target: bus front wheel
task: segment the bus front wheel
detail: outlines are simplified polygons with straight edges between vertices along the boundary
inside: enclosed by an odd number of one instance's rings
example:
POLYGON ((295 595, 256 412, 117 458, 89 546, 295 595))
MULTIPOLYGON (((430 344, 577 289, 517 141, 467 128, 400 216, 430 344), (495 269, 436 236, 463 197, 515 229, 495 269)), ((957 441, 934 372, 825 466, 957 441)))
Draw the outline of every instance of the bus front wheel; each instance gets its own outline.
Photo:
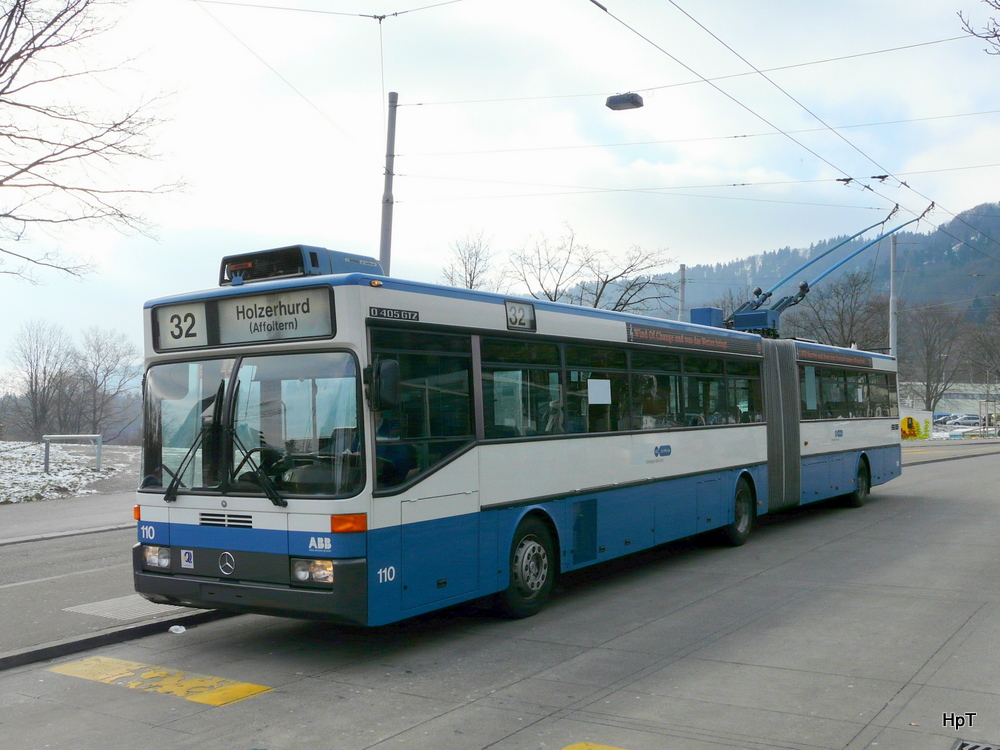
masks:
POLYGON ((734 496, 734 521, 721 529, 723 539, 725 543, 731 546, 742 546, 747 540, 751 531, 754 515, 754 498, 752 489, 748 481, 744 476, 738 480, 734 496))
POLYGON ((518 526, 512 542, 510 556, 510 582, 507 588, 498 595, 497 603, 500 614, 507 617, 517 619, 529 617, 537 613, 546 603, 553 587, 556 561, 554 556, 552 538, 546 525, 537 518, 528 516, 518 526))

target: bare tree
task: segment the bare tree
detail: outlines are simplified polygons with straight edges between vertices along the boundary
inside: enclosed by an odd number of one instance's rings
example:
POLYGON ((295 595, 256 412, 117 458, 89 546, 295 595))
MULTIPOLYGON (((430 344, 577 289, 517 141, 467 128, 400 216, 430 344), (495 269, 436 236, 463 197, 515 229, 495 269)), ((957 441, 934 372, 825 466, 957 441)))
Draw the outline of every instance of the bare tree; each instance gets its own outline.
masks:
POLYGON ((27 239, 34 229, 51 229, 73 223, 99 223, 122 229, 143 227, 144 221, 129 207, 129 199, 137 194, 156 191, 127 186, 113 171, 120 161, 148 157, 148 132, 156 121, 145 115, 149 102, 110 115, 77 103, 92 93, 90 85, 112 71, 90 69, 84 61, 87 46, 112 25, 102 14, 103 6, 114 4, 100 0, 0 0, 4 13, 0 28, 0 105, 5 113, 0 129, 4 149, 0 161, 0 196, 0 273, 35 282, 37 272, 52 269, 79 277, 91 270, 86 262, 56 252, 14 248, 18 242, 27 239))
POLYGON ((750 300, 754 298, 752 284, 746 283, 741 288, 729 287, 720 295, 710 302, 709 306, 718 308, 723 311, 723 317, 727 318, 737 309, 750 300))
POLYGON ((544 236, 514 253, 511 259, 512 275, 525 286, 532 297, 591 307, 621 311, 646 312, 659 309, 663 301, 672 297, 677 286, 658 275, 671 263, 662 250, 648 251, 634 246, 621 257, 604 250, 596 250, 577 241, 575 233, 571 229, 554 243, 544 236))
POLYGON ((496 291, 501 292, 505 290, 505 273, 494 264, 496 254, 491 248, 491 239, 484 238, 484 231, 480 230, 452 243, 450 247, 453 257, 441 274, 444 282, 450 286, 477 290, 496 291))
POLYGON ((831 345, 847 347, 856 346, 867 351, 888 348, 888 298, 884 295, 872 295, 872 275, 865 271, 854 271, 809 292, 800 305, 789 309, 782 317, 782 331, 787 335, 813 339, 831 345))
POLYGON ((17 396, 10 408, 10 417, 12 424, 30 439, 37 440, 55 423, 61 391, 70 372, 72 353, 71 342, 62 327, 43 321, 29 321, 23 325, 16 335, 8 358, 14 368, 14 385, 17 396))
MULTIPOLYGON (((981 28, 977 29, 972 25, 971 17, 966 16, 961 12, 957 12, 961 21, 963 29, 969 34, 985 41, 991 46, 985 50, 989 54, 996 55, 1000 55, 1000 25, 995 18, 991 17, 989 21, 981 28)), ((992 9, 996 11, 1000 11, 1000 0, 981 0, 992 9)))
POLYGON ((138 391, 141 372, 141 355, 137 347, 129 341, 123 333, 112 330, 105 330, 95 326, 85 330, 82 335, 83 341, 79 351, 76 374, 82 386, 83 396, 81 401, 83 429, 90 433, 103 433, 106 440, 114 440, 137 420, 138 416, 127 398, 138 391))
POLYGON ((569 295, 574 286, 582 279, 583 272, 591 252, 587 246, 579 244, 573 231, 569 229, 566 235, 553 243, 544 235, 512 254, 511 265, 514 277, 526 287, 529 294, 536 299, 570 302, 569 295))
POLYGON ((900 330, 900 371, 902 379, 918 384, 918 391, 915 395, 922 401, 926 410, 934 412, 940 399, 951 385, 957 382, 965 363, 966 344, 963 313, 940 308, 924 308, 911 311, 902 310, 900 330))
POLYGON ((677 285, 659 276, 672 261, 665 257, 663 250, 647 251, 634 245, 622 257, 617 257, 606 251, 592 251, 584 267, 584 277, 578 288, 579 304, 592 307, 619 311, 648 312, 661 309, 663 301, 672 298, 677 285))
POLYGON ((990 310, 982 324, 972 327, 969 334, 968 359, 970 366, 970 380, 982 378, 987 383, 995 382, 1000 376, 1000 303, 990 310))

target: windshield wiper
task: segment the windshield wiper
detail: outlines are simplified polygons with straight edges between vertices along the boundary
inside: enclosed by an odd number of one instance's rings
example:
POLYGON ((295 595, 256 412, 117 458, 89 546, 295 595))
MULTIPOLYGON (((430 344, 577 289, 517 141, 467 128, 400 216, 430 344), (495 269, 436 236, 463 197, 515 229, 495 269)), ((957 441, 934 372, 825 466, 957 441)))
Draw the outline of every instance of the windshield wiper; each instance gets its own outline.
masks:
POLYGON ((165 492, 164 497, 164 502, 174 502, 177 498, 177 491, 181 483, 181 478, 197 450, 203 442, 204 428, 202 428, 179 464, 176 474, 172 474, 172 479, 165 492))
POLYGON ((251 459, 254 452, 263 454, 264 448, 258 448, 246 449, 239 438, 234 427, 230 426, 229 430, 234 444, 243 456, 233 473, 235 477, 244 465, 249 465, 253 473, 265 494, 274 506, 286 507, 288 503, 280 494, 271 479, 263 468, 263 461, 257 463, 251 459))
POLYGON ((171 475, 172 479, 167 488, 164 495, 164 502, 175 502, 177 498, 177 491, 181 483, 181 479, 188 465, 193 459, 195 454, 204 441, 205 432, 210 429, 217 429, 220 415, 225 385, 225 381, 221 381, 212 408, 211 422, 209 425, 201 424, 198 434, 179 464, 175 474, 164 467, 171 475))
POLYGON ((239 438, 235 426, 235 411, 237 407, 240 381, 236 380, 231 397, 233 417, 228 426, 228 430, 234 446, 239 450, 243 457, 240 462, 232 473, 231 478, 237 478, 240 470, 245 464, 249 464, 260 486, 273 505, 280 507, 287 507, 287 502, 279 493, 271 479, 263 468, 263 460, 258 464, 251 460, 251 456, 255 452, 263 454, 263 448, 247 449, 239 438))

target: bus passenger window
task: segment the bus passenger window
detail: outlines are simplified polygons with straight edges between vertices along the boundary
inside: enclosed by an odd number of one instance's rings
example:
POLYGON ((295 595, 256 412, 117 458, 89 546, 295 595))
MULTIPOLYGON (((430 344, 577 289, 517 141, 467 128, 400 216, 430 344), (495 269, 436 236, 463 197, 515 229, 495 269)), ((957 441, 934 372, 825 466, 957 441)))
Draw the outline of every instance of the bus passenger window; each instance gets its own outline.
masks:
POLYGON ((724 379, 694 376, 686 376, 684 422, 686 426, 719 425, 730 423, 730 411, 726 392, 724 379))
POLYGON ((801 418, 805 420, 817 419, 821 417, 818 403, 819 395, 818 377, 816 368, 812 366, 800 366, 800 375, 801 418))
POLYGON ((649 373, 637 373, 632 375, 632 410, 631 415, 632 429, 648 430, 675 427, 681 425, 680 392, 680 380, 678 375, 660 375, 649 373))
POLYGON ((374 360, 393 359, 399 363, 401 400, 397 408, 376 414, 375 436, 376 488, 381 489, 392 488, 434 468, 473 441, 471 390, 471 340, 469 336, 416 331, 372 328, 371 337, 374 360))
POLYGON ((821 418, 829 419, 834 418, 842 418, 850 416, 847 396, 846 375, 843 371, 826 369, 821 371, 820 385, 821 411, 821 418))
POLYGON ((629 407, 628 390, 628 377, 623 373, 599 373, 587 371, 571 370, 568 374, 566 431, 579 433, 610 432, 629 429, 628 411, 629 407))
POLYGON ((483 376, 485 427, 486 439, 522 437, 553 434, 561 434, 564 430, 564 418, 561 393, 560 373, 556 371, 522 368, 517 369, 484 367, 483 376))
POLYGON ((565 413, 562 390, 559 347, 554 343, 502 338, 484 338, 481 343, 481 357, 483 364, 483 402, 485 439, 496 439, 561 434, 565 431, 565 413))

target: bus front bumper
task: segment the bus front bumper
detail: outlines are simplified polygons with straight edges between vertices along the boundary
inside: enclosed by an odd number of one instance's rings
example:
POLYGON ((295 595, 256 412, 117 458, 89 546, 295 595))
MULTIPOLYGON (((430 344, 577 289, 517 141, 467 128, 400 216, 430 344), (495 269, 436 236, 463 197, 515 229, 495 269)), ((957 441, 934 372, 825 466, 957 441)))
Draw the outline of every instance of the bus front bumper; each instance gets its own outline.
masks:
MULTIPOLYGON (((147 600, 160 604, 337 622, 359 625, 367 625, 367 561, 363 559, 336 560, 334 583, 328 588, 311 588, 243 580, 238 581, 176 573, 157 573, 143 567, 141 543, 133 546, 133 572, 135 590, 147 600)), ((287 570, 287 556, 284 565, 287 570)))

